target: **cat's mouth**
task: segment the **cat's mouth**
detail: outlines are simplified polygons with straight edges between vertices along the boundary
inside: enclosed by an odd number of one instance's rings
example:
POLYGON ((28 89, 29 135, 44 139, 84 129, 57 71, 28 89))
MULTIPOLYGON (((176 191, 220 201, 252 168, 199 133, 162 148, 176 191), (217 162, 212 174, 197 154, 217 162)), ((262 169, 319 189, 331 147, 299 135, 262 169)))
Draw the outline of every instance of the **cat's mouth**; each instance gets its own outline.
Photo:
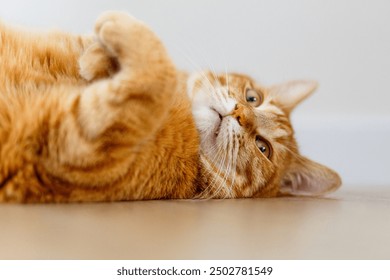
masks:
POLYGON ((221 128, 222 124, 223 117, 222 116, 218 111, 213 108, 210 108, 218 115, 219 119, 219 121, 218 119, 215 125, 215 133, 214 131, 215 136, 218 136, 219 133, 221 128))

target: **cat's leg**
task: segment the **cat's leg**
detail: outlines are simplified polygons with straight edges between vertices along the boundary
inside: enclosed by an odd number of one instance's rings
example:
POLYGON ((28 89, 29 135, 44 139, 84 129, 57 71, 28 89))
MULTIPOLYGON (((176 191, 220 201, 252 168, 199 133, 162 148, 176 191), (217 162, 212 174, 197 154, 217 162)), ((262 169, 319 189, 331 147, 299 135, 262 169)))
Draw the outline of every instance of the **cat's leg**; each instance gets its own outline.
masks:
MULTIPOLYGON (((12 143, 29 143, 34 139, 32 147, 27 150, 17 149, 19 154, 7 157, 20 158, 21 164, 0 169, 0 201, 70 201, 113 200, 128 199, 130 191, 121 187, 131 167, 144 158, 139 156, 140 151, 149 151, 146 147, 152 147, 156 141, 154 137, 165 121, 176 95, 177 77, 176 70, 161 42, 153 32, 141 22, 132 17, 122 13, 106 13, 97 21, 95 29, 97 40, 112 59, 117 62, 118 69, 112 76, 94 81, 88 85, 60 85, 55 88, 55 94, 48 93, 31 100, 31 110, 35 110, 33 125, 26 125, 28 131, 17 137, 12 143)), ((103 53, 97 51, 97 59, 103 53)))
MULTIPOLYGON (((108 13, 100 17, 96 25, 96 34, 98 41, 112 58, 118 62, 118 71, 111 77, 94 81, 79 93, 73 96, 66 96, 66 112, 64 118, 60 119, 58 131, 49 142, 51 146, 48 157, 39 173, 42 178, 57 178, 56 180, 70 186, 85 186, 85 190, 91 187, 98 188, 109 185, 123 177, 129 172, 129 166, 139 160, 138 153, 148 145, 155 142, 154 137, 165 120, 172 105, 176 91, 177 78, 176 70, 161 42, 153 32, 141 22, 128 15, 120 13, 108 13)), ((83 199, 97 199, 89 197, 84 193, 83 199)), ((41 179, 53 185, 51 179, 41 179)), ((118 197, 109 199, 121 199, 118 193, 118 197)))
POLYGON ((115 57, 110 56, 108 52, 100 42, 96 41, 89 45, 80 57, 78 62, 80 74, 84 79, 88 81, 92 81, 113 76, 117 72, 119 67, 118 62, 115 57))
MULTIPOLYGON (((169 105, 172 100, 172 95, 176 89, 176 71, 161 42, 153 32, 145 25, 133 17, 124 13, 110 12, 101 16, 96 23, 95 31, 98 41, 108 54, 111 60, 117 61, 119 71, 111 78, 95 82, 85 89, 81 97, 79 108, 79 119, 82 124, 85 135, 92 139, 100 136, 112 126, 120 126, 130 133, 122 137, 128 137, 131 144, 135 144, 143 138, 154 131, 169 109, 169 105)), ((96 59, 103 59, 101 53, 97 50, 96 59)))

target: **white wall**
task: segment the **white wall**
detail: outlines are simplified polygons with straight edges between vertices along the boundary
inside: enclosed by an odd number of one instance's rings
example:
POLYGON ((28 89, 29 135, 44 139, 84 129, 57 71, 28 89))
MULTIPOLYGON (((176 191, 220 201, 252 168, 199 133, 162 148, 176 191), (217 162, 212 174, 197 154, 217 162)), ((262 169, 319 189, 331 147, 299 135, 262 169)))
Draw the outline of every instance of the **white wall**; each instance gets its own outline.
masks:
POLYGON ((297 78, 310 78, 320 81, 320 87, 316 94, 303 104, 294 115, 294 121, 303 153, 331 166, 340 172, 346 185, 390 185, 389 163, 390 151, 387 145, 390 141, 390 0, 339 0, 319 1, 301 0, 291 1, 239 0, 235 1, 213 0, 166 0, 162 1, 150 0, 127 1, 123 0, 95 1, 64 0, 60 1, 40 0, 32 1, 14 0, 10 1, 0 0, 0 18, 13 23, 46 28, 56 27, 74 32, 88 33, 92 29, 94 20, 101 11, 116 9, 127 10, 150 25, 160 36, 167 46, 173 58, 180 67, 191 70, 208 67, 212 67, 219 71, 229 70, 245 72, 266 84, 297 78))

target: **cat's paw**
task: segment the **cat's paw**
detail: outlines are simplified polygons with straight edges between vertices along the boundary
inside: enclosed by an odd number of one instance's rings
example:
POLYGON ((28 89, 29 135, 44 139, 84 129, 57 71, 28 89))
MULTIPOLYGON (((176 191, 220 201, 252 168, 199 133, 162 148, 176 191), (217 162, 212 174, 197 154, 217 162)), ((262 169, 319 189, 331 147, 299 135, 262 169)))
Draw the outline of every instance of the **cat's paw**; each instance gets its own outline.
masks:
POLYGON ((102 44, 108 51, 112 56, 120 56, 127 52, 131 51, 132 46, 137 39, 137 33, 140 33, 146 28, 143 23, 142 23, 132 16, 122 12, 106 12, 99 17, 95 25, 95 32, 98 39, 102 44))
POLYGON ((88 81, 90 81, 108 77, 112 75, 116 72, 118 68, 116 60, 110 56, 101 44, 97 42, 90 45, 85 51, 82 55, 79 60, 79 72, 82 77, 88 81))
POLYGON ((132 67, 138 67, 147 63, 151 56, 156 58, 163 48, 162 45, 156 35, 143 23, 131 15, 121 12, 106 12, 99 17, 95 26, 95 32, 97 39, 107 51, 109 55, 118 59, 119 64, 132 65, 132 67))

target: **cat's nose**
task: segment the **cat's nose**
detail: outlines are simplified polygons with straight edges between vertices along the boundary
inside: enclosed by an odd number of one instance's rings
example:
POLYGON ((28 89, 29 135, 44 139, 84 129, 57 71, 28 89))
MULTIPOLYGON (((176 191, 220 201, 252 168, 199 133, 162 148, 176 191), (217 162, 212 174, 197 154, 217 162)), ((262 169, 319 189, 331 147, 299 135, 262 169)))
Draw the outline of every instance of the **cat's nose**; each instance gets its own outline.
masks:
POLYGON ((247 108, 245 108, 245 106, 238 104, 236 104, 233 112, 232 115, 237 121, 239 125, 245 127, 252 124, 253 115, 251 118, 251 111, 247 108))
POLYGON ((236 104, 232 115, 237 121, 240 126, 242 126, 242 125, 241 121, 243 120, 241 116, 241 113, 242 109, 239 109, 241 108, 237 105, 239 104, 236 104))

